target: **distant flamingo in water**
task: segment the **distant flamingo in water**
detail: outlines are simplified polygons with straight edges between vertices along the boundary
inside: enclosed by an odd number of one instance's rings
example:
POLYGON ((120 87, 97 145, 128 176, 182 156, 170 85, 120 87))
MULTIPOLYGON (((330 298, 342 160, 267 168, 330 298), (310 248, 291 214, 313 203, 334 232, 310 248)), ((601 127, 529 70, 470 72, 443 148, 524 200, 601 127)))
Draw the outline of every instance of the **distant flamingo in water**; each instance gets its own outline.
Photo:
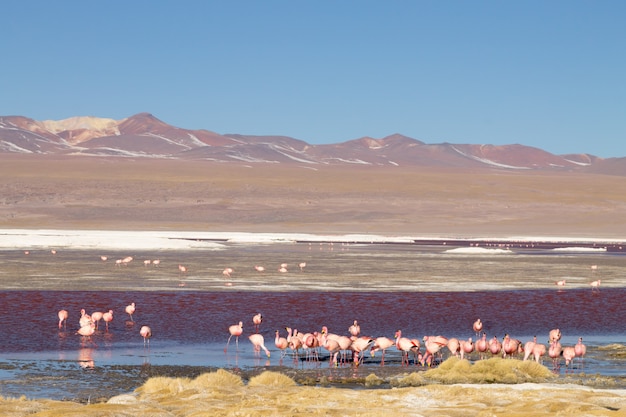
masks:
POLYGON ((601 279, 594 281, 590 283, 591 289, 592 287, 592 292, 598 292, 600 291, 601 279))
POLYGON ((91 315, 92 320, 95 324, 97 330, 99 326, 99 321, 102 320, 103 316, 103 312, 97 311, 91 314, 91 315))
POLYGON ((353 323, 348 329, 349 332, 352 336, 357 337, 360 335, 360 327, 356 319, 353 323))
POLYGON ((229 326, 229 331, 230 335, 228 339, 227 344, 223 352, 227 352, 228 347, 231 339, 234 335, 236 338, 236 347, 238 351, 238 338, 243 332, 243 324, 241 321, 237 324, 229 326))
POLYGON ((568 347, 564 347, 562 351, 562 355, 565 361, 566 371, 566 373, 571 364, 573 368, 573 360, 576 356, 575 352, 575 348, 571 346, 566 346, 568 347))
POLYGON ((299 263, 299 265, 301 272, 305 270, 304 269, 306 266, 306 262, 303 262, 299 263))
POLYGON ((113 310, 109 310, 108 312, 103 313, 103 317, 102 318, 105 323, 107 332, 109 329, 109 323, 112 322, 113 318, 113 310))
POLYGON ((583 338, 579 336, 578 342, 574 347, 576 356, 580 357, 582 362, 586 353, 586 347, 583 343, 583 338))
POLYGON ((555 284, 557 287, 561 288, 565 287, 566 283, 566 280, 564 279, 562 280, 556 281, 555 284))
POLYGON ((265 270, 265 268, 263 266, 257 265, 254 267, 256 271, 260 272, 264 272, 265 270))
POLYGON ((395 344, 397 349, 401 352, 402 358, 402 366, 408 366, 409 362, 408 355, 416 345, 410 339, 406 337, 402 337, 402 331, 398 329, 395 333, 395 344))
POLYGON ((226 267, 222 272, 222 274, 226 277, 231 278, 231 274, 233 273, 233 269, 229 267, 226 267))
POLYGON ((69 314, 67 310, 66 310, 63 309, 58 311, 58 318, 59 320, 58 325, 59 329, 66 327, 66 324, 69 314))
POLYGON ((152 336, 152 332, 150 327, 146 325, 145 325, 141 327, 140 331, 140 335, 143 337, 144 341, 144 346, 145 348, 146 344, 149 346, 150 339, 152 336))
POLYGON ((385 337, 377 337, 374 343, 371 348, 370 353, 371 356, 374 357, 376 352, 380 350, 382 351, 381 366, 385 365, 384 364, 385 355, 386 349, 387 349, 395 345, 395 341, 389 338, 385 337))
POLYGON ((485 332, 483 332, 482 335, 481 339, 477 340, 476 343, 476 349, 479 353, 479 357, 482 359, 484 358, 484 355, 487 351, 489 346, 486 337, 487 337, 485 332))
POLYGON ((558 361, 561 355, 562 349, 560 342, 558 340, 555 340, 551 341, 550 346, 548 350, 548 355, 552 358, 553 364, 553 368, 556 369, 558 368, 558 361))
POLYGON ((136 308, 134 302, 133 302, 125 307, 125 312, 129 315, 131 323, 132 322, 134 321, 132 316, 134 313, 136 308))
POLYGON ((460 351, 461 359, 464 359, 465 354, 469 354, 473 352, 475 348, 475 346, 473 342, 471 336, 467 341, 463 340, 460 341, 460 351))
POLYGON ((281 352, 281 358, 285 356, 287 347, 288 347, 288 342, 286 338, 280 336, 279 330, 276 330, 275 335, 275 345, 281 352))
POLYGON ((262 314, 260 313, 256 313, 258 314, 254 315, 252 320, 254 325, 255 331, 257 334, 259 331, 259 327, 262 322, 263 318, 262 314))
POLYGON ((253 344, 255 353, 259 354, 262 349, 266 354, 269 359, 270 356, 270 352, 266 347, 264 344, 264 337, 260 334, 256 333, 249 336, 249 341, 253 344))
POLYGON ((473 324, 473 329, 477 337, 479 336, 483 328, 483 324, 480 318, 478 318, 473 324))
POLYGON ((558 329, 552 329, 549 333, 549 341, 551 342, 560 340, 562 336, 560 329, 556 328, 558 329))

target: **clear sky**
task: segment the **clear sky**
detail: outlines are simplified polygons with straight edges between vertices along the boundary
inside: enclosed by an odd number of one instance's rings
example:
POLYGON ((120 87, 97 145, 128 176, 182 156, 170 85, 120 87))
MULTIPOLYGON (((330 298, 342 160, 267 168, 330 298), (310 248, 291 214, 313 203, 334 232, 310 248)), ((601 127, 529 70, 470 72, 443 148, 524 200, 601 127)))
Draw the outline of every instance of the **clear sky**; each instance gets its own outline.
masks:
POLYGON ((556 154, 589 153, 604 157, 626 157, 626 0, 429 1, 265 0, 244 1, 22 0, 3 3, 0 30, 0 115, 20 115, 39 120, 92 116, 120 119, 145 111, 174 126, 228 133, 290 136, 313 144, 342 142, 365 136, 380 138, 397 132, 428 143, 519 144, 538 147, 556 154))

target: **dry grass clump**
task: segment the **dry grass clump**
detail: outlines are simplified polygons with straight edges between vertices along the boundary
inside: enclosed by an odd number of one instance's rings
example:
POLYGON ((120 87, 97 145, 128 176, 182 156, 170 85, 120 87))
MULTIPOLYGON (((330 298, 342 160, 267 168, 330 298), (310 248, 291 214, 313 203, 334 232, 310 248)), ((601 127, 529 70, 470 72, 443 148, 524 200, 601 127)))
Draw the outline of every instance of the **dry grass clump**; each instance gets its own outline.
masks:
POLYGON ((614 343, 606 345, 597 347, 598 350, 606 351, 606 352, 610 357, 615 358, 622 359, 626 359, 626 346, 618 343, 614 343))
POLYGON ((516 384, 528 382, 545 382, 550 379, 555 378, 555 375, 546 367, 534 361, 523 361, 511 359, 492 358, 478 361, 473 364, 466 360, 462 360, 456 357, 452 357, 443 362, 439 367, 425 371, 424 376, 425 380, 435 381, 448 384, 461 383, 470 383, 474 384, 487 383, 493 383, 516 384))
POLYGON ((252 387, 258 386, 273 387, 288 387, 295 386, 296 382, 292 379, 287 376, 277 372, 267 371, 251 378, 248 385, 252 387))
POLYGON ((203 390, 209 388, 214 389, 242 387, 244 383, 241 377, 222 369, 220 369, 215 372, 204 373, 195 378, 190 384, 190 386, 198 390, 203 390))

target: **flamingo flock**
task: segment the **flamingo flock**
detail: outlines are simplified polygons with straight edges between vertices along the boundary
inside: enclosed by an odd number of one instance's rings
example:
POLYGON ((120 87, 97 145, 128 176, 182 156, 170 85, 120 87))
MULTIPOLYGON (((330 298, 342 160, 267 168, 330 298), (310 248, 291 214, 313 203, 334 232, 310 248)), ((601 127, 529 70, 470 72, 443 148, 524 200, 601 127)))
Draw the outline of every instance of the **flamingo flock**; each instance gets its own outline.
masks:
MULTIPOLYGON (((114 317, 112 308, 104 312, 100 311, 95 311, 89 315, 85 309, 81 309, 78 324, 78 330, 74 333, 81 336, 84 342, 88 342, 93 344, 92 336, 96 335, 99 328, 99 322, 102 320, 105 324, 105 333, 109 333, 109 326, 114 317)), ((57 313, 58 323, 59 330, 67 330, 67 321, 70 315, 68 310, 64 309, 60 309, 57 313)), ((152 331, 150 327, 146 325, 142 325, 139 333, 144 341, 144 346, 149 346, 149 341, 152 336, 152 331)), ((135 324, 133 317, 137 307, 133 301, 125 307, 125 311, 129 316, 130 320, 125 323, 131 326, 135 324)))
MULTIPOLYGON (((449 356, 456 356, 462 360, 470 358, 473 354, 474 359, 480 360, 488 356, 506 359, 534 360, 540 364, 547 353, 552 360, 553 370, 559 370, 561 357, 565 362, 566 371, 570 370, 576 358, 583 358, 586 353, 586 348, 581 337, 576 345, 563 347, 560 343, 562 335, 560 329, 551 329, 548 334, 549 347, 537 341, 537 335, 525 343, 507 334, 500 340, 496 335, 489 340, 484 330, 475 342, 472 337, 464 339, 439 335, 427 335, 420 339, 403 336, 401 328, 396 331, 393 339, 384 336, 374 337, 362 335, 359 322, 355 320, 347 329, 346 334, 331 333, 326 325, 318 331, 304 332, 285 326, 286 336, 282 337, 280 329, 274 332, 274 346, 279 350, 281 361, 291 352, 294 362, 301 360, 312 362, 320 362, 320 352, 325 351, 328 355, 329 366, 342 366, 350 363, 356 366, 362 364, 367 351, 373 359, 377 352, 382 352, 380 365, 385 366, 385 354, 390 349, 400 352, 402 366, 409 366, 412 358, 413 365, 430 367, 442 362, 445 351, 449 352, 449 356)), ((253 315, 254 333, 249 336, 255 352, 264 351, 269 359, 270 353, 264 343, 264 338, 259 332, 259 314, 253 315)), ((229 336, 224 350, 226 353, 232 337, 235 336, 238 350, 238 339, 243 333, 243 322, 229 326, 229 336)), ((477 331, 484 329, 479 318, 472 326, 472 330, 477 331)))

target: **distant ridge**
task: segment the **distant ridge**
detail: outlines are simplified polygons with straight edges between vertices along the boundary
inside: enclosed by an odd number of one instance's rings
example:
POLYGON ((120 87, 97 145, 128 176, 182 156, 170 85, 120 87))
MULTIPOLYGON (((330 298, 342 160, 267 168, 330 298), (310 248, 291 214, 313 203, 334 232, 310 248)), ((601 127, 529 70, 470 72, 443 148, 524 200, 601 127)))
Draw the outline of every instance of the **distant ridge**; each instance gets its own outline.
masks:
POLYGON ((626 176, 626 158, 601 158, 588 154, 555 155, 538 148, 517 144, 505 145, 440 143, 431 144, 396 133, 382 138, 363 137, 334 144, 312 145, 300 140, 285 136, 263 136, 232 134, 220 134, 207 130, 190 130, 169 125, 149 113, 140 113, 121 120, 84 116, 55 121, 50 120, 38 121, 22 116, 0 116, 0 154, 20 153, 24 154, 183 159, 229 162, 317 165, 408 166, 469 168, 476 169, 577 171, 626 176))

